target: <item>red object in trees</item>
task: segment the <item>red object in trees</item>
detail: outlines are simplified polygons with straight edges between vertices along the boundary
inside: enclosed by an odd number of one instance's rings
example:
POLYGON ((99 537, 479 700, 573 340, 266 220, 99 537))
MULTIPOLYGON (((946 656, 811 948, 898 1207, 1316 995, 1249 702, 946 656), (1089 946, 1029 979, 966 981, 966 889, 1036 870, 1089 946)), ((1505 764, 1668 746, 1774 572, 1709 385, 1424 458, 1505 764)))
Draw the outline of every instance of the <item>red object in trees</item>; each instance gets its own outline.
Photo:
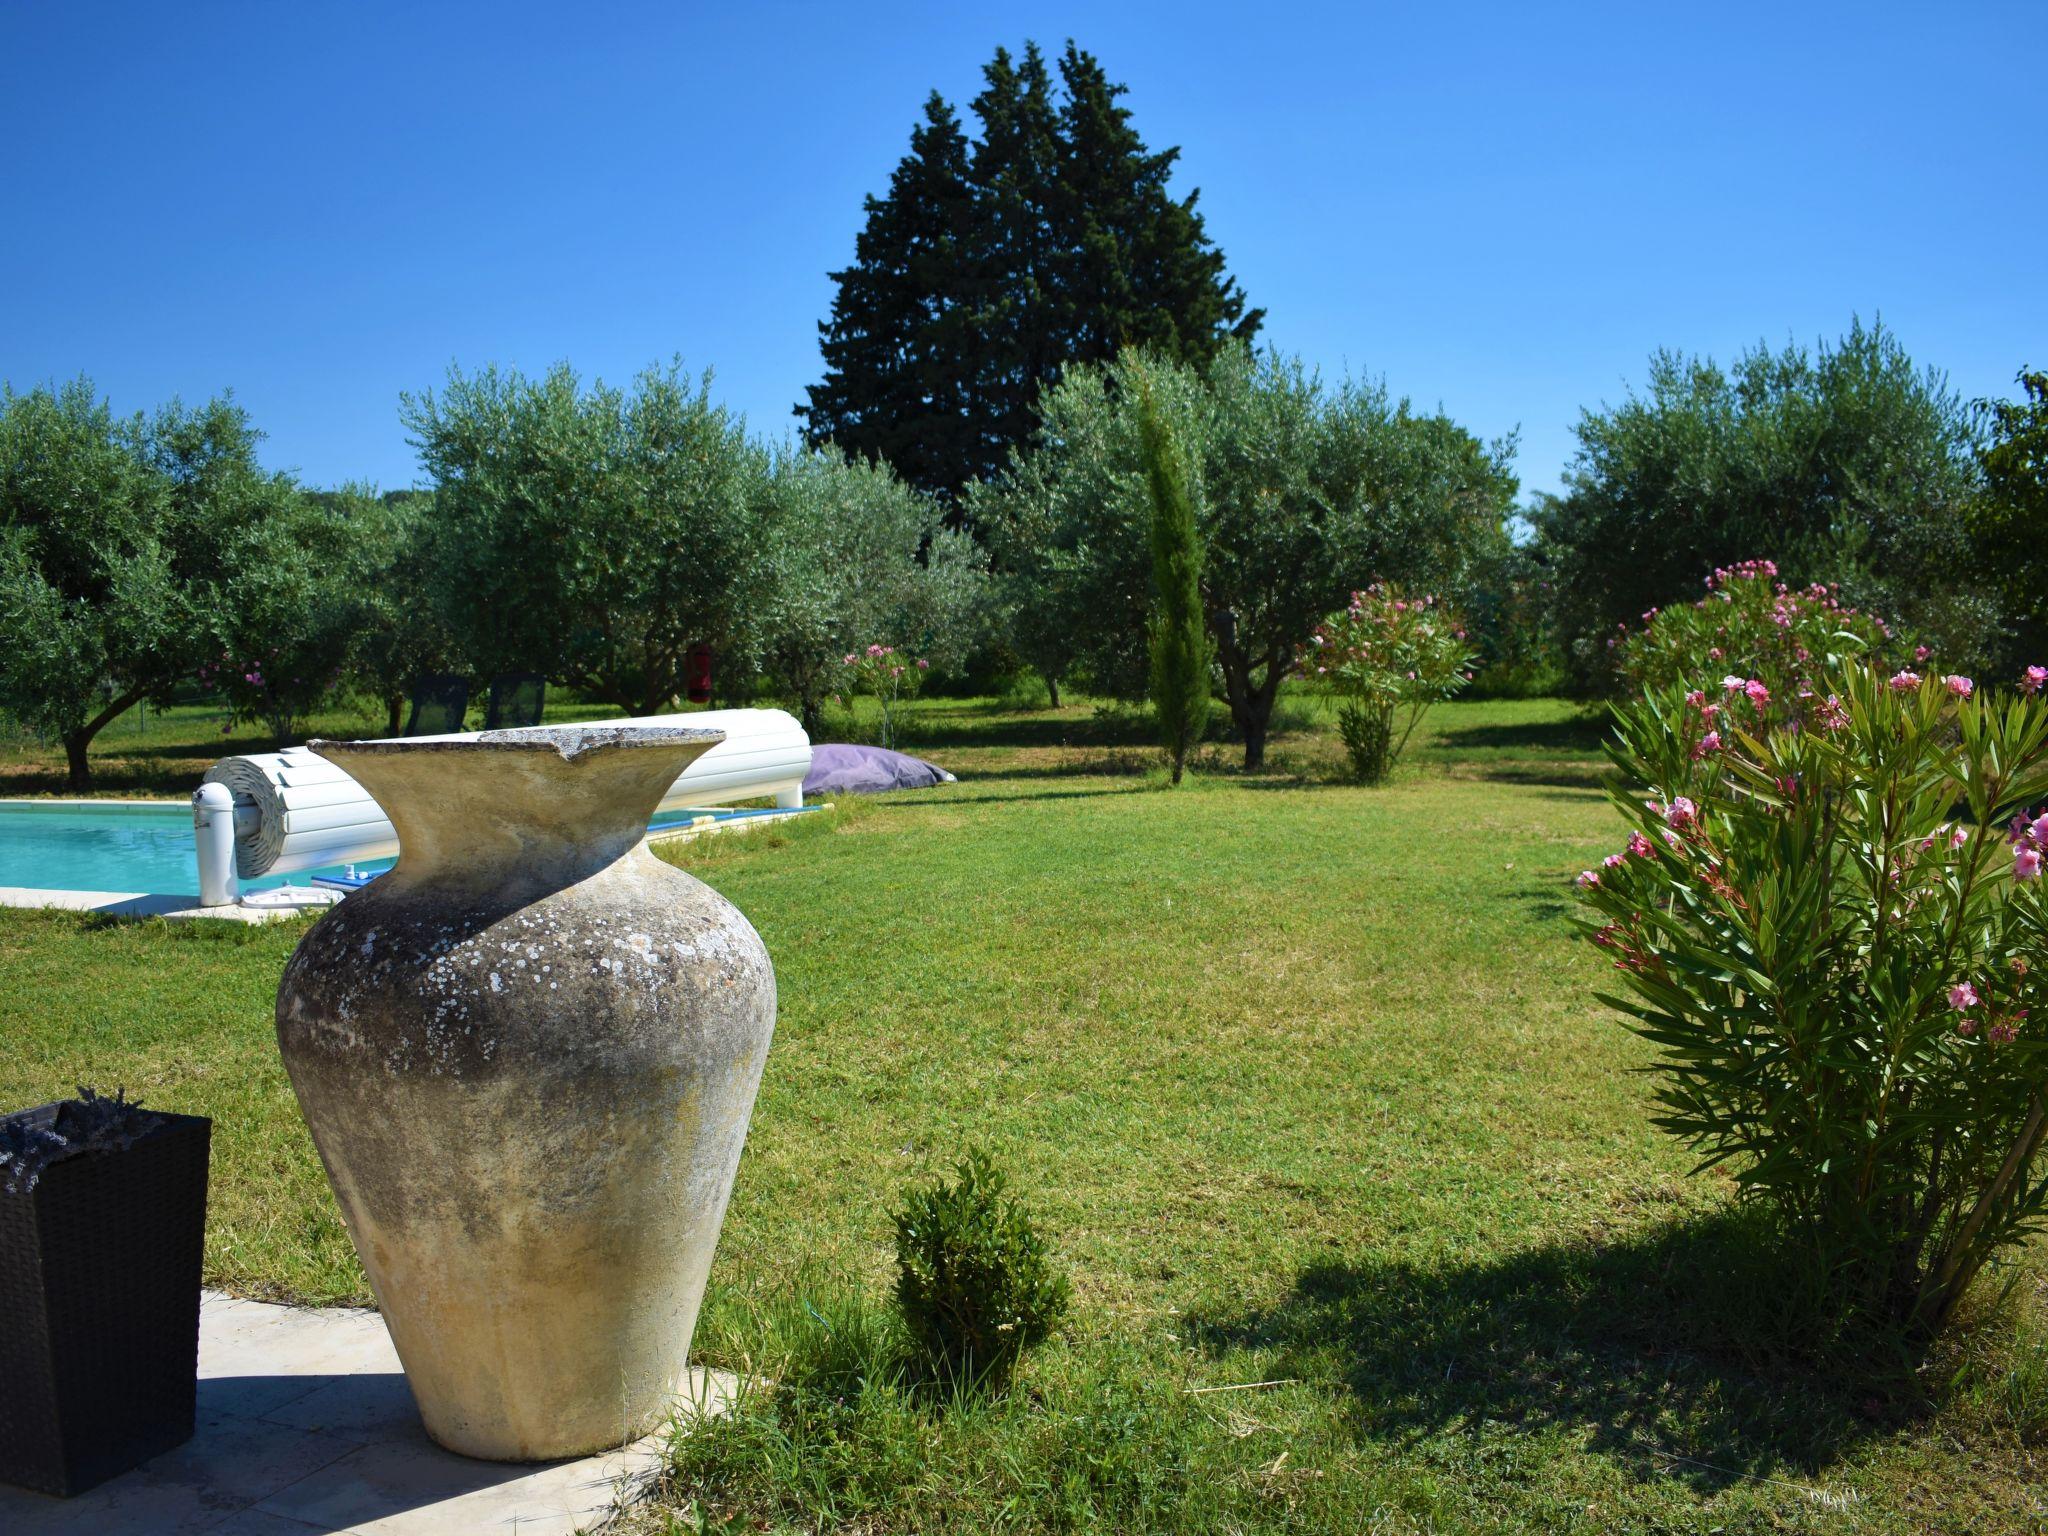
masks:
POLYGON ((690 647, 686 656, 686 697, 689 702, 700 704, 710 702, 712 695, 712 653, 709 645, 697 644, 690 647))

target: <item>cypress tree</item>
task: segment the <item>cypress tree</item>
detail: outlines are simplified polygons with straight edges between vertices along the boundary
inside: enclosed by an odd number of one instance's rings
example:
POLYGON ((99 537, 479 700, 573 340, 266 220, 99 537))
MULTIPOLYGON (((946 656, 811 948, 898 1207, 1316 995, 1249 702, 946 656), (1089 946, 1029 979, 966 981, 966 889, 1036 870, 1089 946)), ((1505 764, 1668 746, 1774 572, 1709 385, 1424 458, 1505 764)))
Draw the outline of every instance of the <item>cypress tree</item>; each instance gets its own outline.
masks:
POLYGON ((1261 323, 1206 234, 1194 193, 1177 201, 1167 190, 1179 150, 1148 151, 1098 60, 1069 43, 1054 75, 1035 43, 1018 57, 998 48, 972 105, 980 137, 969 146, 950 107, 935 93, 885 196, 869 198, 853 265, 832 275, 837 288, 830 318, 820 326, 825 375, 796 409, 809 442, 888 461, 903 479, 949 500, 970 480, 992 476, 1031 435, 1039 394, 1071 363, 1101 360, 1136 342, 1176 360, 1205 363, 1231 338, 1250 339, 1261 323))
POLYGON ((1150 693, 1161 738, 1170 758, 1172 783, 1181 783, 1186 759, 1203 734, 1210 711, 1212 651, 1201 596, 1202 547, 1185 468, 1162 415, 1149 377, 1140 380, 1139 417, 1141 452, 1152 503, 1149 537, 1153 576, 1153 607, 1150 619, 1150 693))

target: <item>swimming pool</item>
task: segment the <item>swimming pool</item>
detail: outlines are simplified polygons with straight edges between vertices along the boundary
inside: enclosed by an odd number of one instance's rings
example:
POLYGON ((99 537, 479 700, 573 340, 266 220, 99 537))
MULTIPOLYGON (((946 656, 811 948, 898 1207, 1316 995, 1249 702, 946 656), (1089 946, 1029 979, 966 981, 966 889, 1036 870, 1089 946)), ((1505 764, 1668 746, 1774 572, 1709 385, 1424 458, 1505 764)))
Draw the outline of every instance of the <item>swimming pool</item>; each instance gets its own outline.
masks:
MULTIPOLYGON (((187 804, 109 801, 86 804, 75 802, 0 802, 0 886, 158 894, 194 893, 198 886, 192 812, 187 804)), ((242 889, 264 889, 291 883, 304 884, 314 874, 342 871, 339 863, 330 870, 309 870, 242 881, 242 889)))

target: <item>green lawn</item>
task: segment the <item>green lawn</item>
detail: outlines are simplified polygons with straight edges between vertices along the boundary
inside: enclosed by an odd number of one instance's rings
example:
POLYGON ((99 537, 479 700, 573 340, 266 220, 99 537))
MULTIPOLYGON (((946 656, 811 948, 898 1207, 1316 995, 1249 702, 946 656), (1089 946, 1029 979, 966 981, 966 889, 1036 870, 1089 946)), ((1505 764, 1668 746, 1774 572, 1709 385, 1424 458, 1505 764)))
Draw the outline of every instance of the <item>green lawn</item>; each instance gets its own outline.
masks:
MULTIPOLYGON (((773 1445, 736 1433, 678 1461, 674 1529, 1026 1530, 1583 1531, 2005 1531, 2042 1527, 2034 1433, 2048 1426, 2048 1376, 2031 1271, 2013 1303, 1927 1370, 1932 1410, 1907 1391, 1827 1380, 1789 1362, 1767 1258, 1727 1210, 1725 1178, 1687 1178, 1688 1159, 1648 1126, 1643 1048, 1591 1001, 1601 959, 1569 934, 1570 876, 1615 840, 1598 784, 1597 729, 1553 701, 1457 705, 1438 710, 1395 783, 1370 791, 1341 783, 1334 742, 1312 707, 1298 710, 1263 776, 1216 770, 1167 792, 1134 723, 1075 705, 1058 712, 936 701, 921 706, 911 743, 962 774, 957 786, 691 849, 683 860, 754 919, 778 964, 782 1014, 713 1280, 701 1348, 725 1363, 775 1357, 795 1301, 834 1318, 886 1300, 895 1192, 978 1138, 996 1151, 1071 1268, 1074 1315, 1000 1402, 947 1409, 857 1400, 834 1423, 773 1445)), ((217 1117, 209 1272, 251 1294, 359 1298, 361 1280, 274 1054, 269 998, 296 931, 96 924, 73 916, 0 912, 0 1100, 30 1103, 86 1080, 217 1117)))

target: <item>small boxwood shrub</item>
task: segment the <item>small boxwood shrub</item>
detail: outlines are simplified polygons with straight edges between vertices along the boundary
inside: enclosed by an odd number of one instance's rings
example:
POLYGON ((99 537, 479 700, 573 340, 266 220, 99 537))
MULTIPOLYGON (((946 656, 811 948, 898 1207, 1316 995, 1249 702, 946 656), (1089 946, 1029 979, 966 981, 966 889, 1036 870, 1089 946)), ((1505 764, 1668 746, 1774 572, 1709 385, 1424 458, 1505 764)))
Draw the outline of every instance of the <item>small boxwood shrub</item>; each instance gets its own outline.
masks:
POLYGON ((910 1189, 895 1220, 898 1273, 896 1295, 907 1328, 931 1372, 952 1380, 1001 1382, 1022 1349, 1046 1337, 1065 1312, 1070 1290, 1018 1200, 1006 1195, 1007 1181, 984 1150, 975 1147, 956 1165, 957 1178, 910 1189))

